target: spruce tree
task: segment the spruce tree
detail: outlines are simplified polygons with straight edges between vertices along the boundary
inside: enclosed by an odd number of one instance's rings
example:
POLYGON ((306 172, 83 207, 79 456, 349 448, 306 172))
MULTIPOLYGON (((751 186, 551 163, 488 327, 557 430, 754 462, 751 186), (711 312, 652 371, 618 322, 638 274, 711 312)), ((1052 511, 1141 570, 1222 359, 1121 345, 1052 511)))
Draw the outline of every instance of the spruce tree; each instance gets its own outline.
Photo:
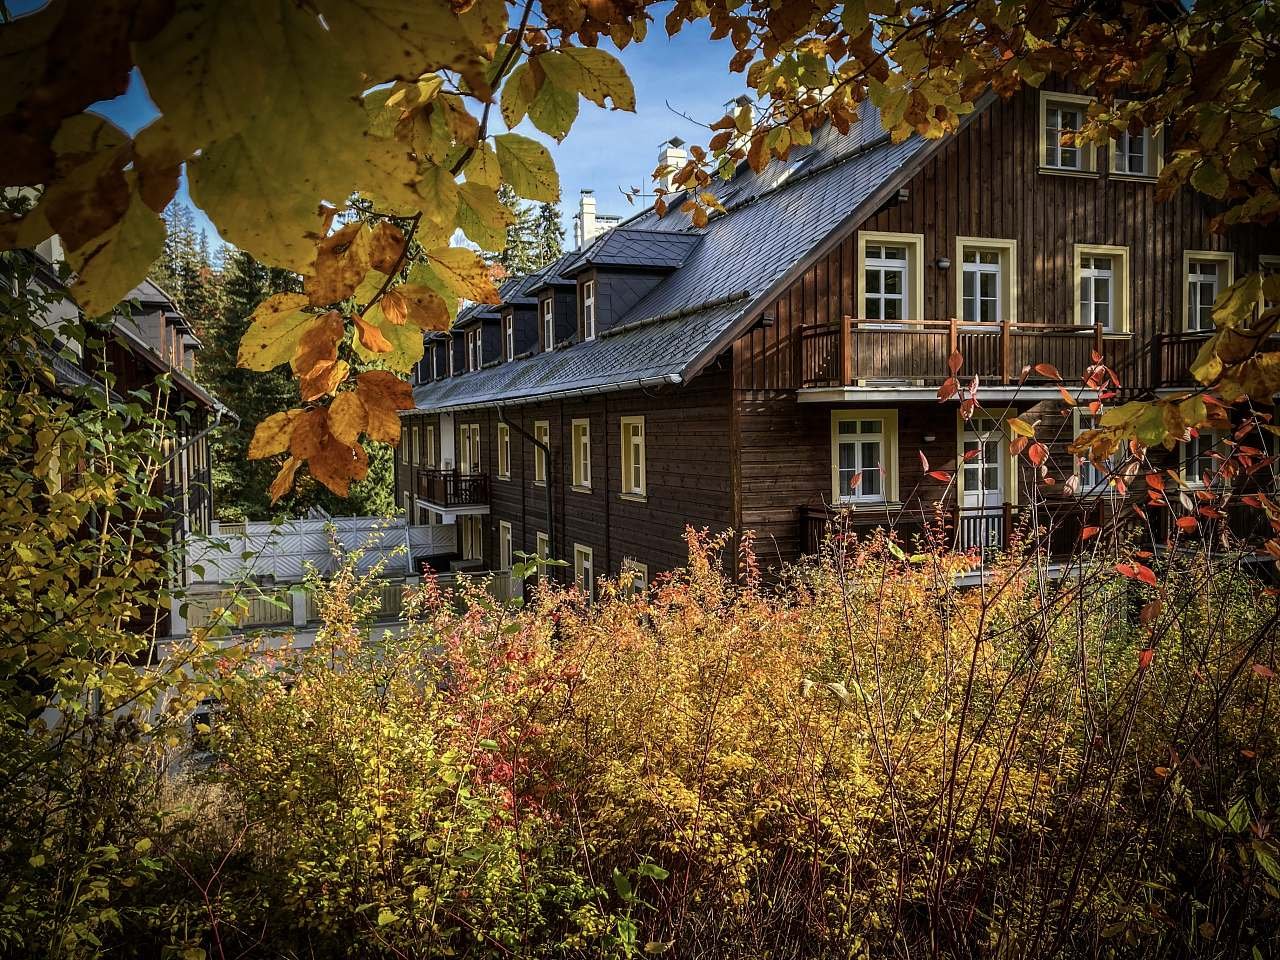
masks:
POLYGON ((538 267, 544 266, 558 259, 563 253, 564 231, 559 204, 544 202, 538 207, 534 225, 534 259, 538 267))

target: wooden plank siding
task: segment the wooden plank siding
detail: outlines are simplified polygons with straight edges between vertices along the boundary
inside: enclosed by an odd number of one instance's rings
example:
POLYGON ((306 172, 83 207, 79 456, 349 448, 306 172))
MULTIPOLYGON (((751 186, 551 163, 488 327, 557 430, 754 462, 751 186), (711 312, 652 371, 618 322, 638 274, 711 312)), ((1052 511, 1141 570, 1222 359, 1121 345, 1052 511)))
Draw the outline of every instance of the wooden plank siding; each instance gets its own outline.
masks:
MULTIPOLYGON (((552 401, 509 407, 504 414, 511 427, 511 479, 497 478, 497 413, 490 408, 452 413, 455 432, 459 424, 480 424, 482 469, 490 475, 490 513, 484 517, 486 566, 497 565, 499 522, 511 523, 513 550, 535 553, 538 532, 547 532, 545 488, 533 482, 536 448, 516 427, 533 436, 535 422, 547 421, 552 451, 553 556, 571 564, 560 576, 569 579, 575 543, 592 548, 596 575, 617 576, 626 557, 647 565, 650 576, 684 565, 688 558, 683 538, 686 525, 718 532, 731 526, 729 373, 727 363, 700 376, 690 386, 659 391, 624 391, 580 399, 552 401), (647 496, 642 502, 621 497, 621 416, 645 417, 647 496), (584 418, 591 424, 591 489, 572 489, 572 422, 584 418)), ((398 505, 410 489, 412 469, 396 456, 398 505)), ((412 424, 442 421, 438 413, 405 417, 405 438, 412 424)))
MULTIPOLYGON (((1152 386, 1149 344, 1155 334, 1182 330, 1184 289, 1183 250, 1233 251, 1236 277, 1257 268, 1260 254, 1280 252, 1280 231, 1243 227, 1223 236, 1209 232, 1208 221, 1221 207, 1202 195, 1186 189, 1167 202, 1156 202, 1154 183, 1107 176, 1107 151, 1098 157, 1102 176, 1090 177, 1038 173, 1039 95, 1033 90, 996 103, 941 148, 905 186, 908 196, 873 213, 858 229, 923 235, 923 308, 915 319, 944 320, 958 315, 956 237, 1017 239, 1016 285, 1019 323, 1073 325, 1075 309, 1074 244, 1124 245, 1129 251, 1131 337, 1107 338, 1107 359, 1124 368, 1126 387, 1152 386), (948 270, 935 265, 943 258, 953 262, 948 270)), ((735 388, 767 390, 797 389, 798 345, 796 331, 801 324, 820 324, 863 314, 856 300, 857 230, 851 230, 836 247, 820 259, 764 310, 775 322, 744 335, 734 344, 735 388)), ((926 358, 930 373, 943 371, 946 352, 926 358)))

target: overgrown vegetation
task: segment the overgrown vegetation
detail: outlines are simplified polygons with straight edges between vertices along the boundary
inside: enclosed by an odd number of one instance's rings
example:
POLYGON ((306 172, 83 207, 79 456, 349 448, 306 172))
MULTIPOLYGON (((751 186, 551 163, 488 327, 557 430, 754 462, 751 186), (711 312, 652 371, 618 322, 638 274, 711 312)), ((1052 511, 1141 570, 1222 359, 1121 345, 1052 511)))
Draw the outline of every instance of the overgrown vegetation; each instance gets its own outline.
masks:
POLYGON ((974 558, 923 545, 909 555, 884 536, 835 538, 822 556, 766 586, 744 553, 739 583, 726 578, 716 543, 690 532, 690 566, 635 597, 608 583, 595 604, 543 577, 526 607, 500 605, 478 588, 411 587, 406 629, 371 640, 372 583, 346 569, 318 590, 325 624, 311 647, 227 643, 201 692, 221 699, 193 740, 134 711, 64 728, 10 721, 5 742, 2 941, 13 955, 94 956, 122 947, 141 956, 623 957, 664 951, 680 957, 1270 956, 1280 944, 1280 863, 1277 849, 1276 598, 1233 558, 1176 553, 1159 565, 1159 590, 1114 570, 1125 545, 1095 546, 1072 577, 1050 581, 1034 555, 998 558, 980 589, 955 586, 974 558), (20 768, 35 737, 53 765, 20 768))

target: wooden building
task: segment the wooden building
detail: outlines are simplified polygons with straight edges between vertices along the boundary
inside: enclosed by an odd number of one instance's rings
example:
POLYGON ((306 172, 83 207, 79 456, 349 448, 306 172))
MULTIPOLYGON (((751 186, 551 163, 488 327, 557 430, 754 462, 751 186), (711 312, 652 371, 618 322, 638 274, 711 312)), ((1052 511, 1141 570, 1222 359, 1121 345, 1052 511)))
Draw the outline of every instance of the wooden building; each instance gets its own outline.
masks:
MULTIPOLYGON (((1280 231, 1208 232, 1214 201, 1188 190, 1159 203, 1154 184, 1167 148, 1159 131, 1124 136, 1102 150, 1061 146, 1060 132, 1079 127, 1088 97, 1029 89, 1007 101, 989 97, 949 139, 891 142, 870 110, 847 136, 824 130, 808 148, 755 174, 745 167, 715 188, 726 211, 696 230, 683 212, 644 211, 534 276, 507 281, 502 307, 465 310, 451 333, 430 340, 396 463, 398 500, 417 518, 458 524, 457 556, 430 559, 502 569, 516 550, 563 559, 586 582, 603 575, 648 577, 685 561, 684 526, 754 532, 762 559, 778 563, 813 549, 828 516, 852 508, 853 522, 910 529, 941 510, 961 547, 1002 546, 1026 516, 1031 467, 1009 454, 1008 418, 1037 419, 1056 484, 1043 508, 1079 514, 1111 489, 1103 472, 1068 455, 1065 445, 1090 423, 1062 403, 1058 383, 1033 368, 1051 363, 1087 402, 1081 379, 1096 350, 1118 374, 1127 397, 1185 386, 1188 365, 1211 327, 1210 305, 1238 274, 1280 264, 1280 231), (953 350, 963 355, 963 381, 978 377, 982 416, 964 421, 957 402, 937 400, 953 350), (951 486, 929 474, 960 474, 951 486), (1079 471, 1079 492, 1064 481, 1079 471)), ((1193 438, 1181 454, 1194 484, 1214 437, 1193 438)))

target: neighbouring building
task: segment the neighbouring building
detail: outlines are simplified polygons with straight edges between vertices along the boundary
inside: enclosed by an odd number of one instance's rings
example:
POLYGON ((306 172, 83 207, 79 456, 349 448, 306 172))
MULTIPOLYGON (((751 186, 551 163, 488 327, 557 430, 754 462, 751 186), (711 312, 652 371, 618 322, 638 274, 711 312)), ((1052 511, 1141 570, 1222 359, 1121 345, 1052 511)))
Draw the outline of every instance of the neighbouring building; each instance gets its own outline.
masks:
MULTIPOLYGON (((1216 203, 1189 190, 1160 203, 1154 185, 1167 147, 1159 130, 1126 135, 1104 149, 1062 147, 1059 132, 1080 127, 1088 97, 1030 89, 1008 100, 987 97, 953 137, 892 143, 871 108, 847 136, 828 130, 758 175, 745 166, 714 188, 725 211, 697 230, 675 200, 665 218, 645 209, 535 275, 504 283, 502 305, 464 310, 451 333, 430 338, 397 459, 397 497, 421 520, 457 524, 457 559, 501 570, 516 551, 554 555, 587 584, 600 575, 646 578, 685 562, 685 526, 753 531, 762 560, 778 564, 815 549, 829 516, 852 506, 852 522, 870 527, 892 521, 908 535, 937 510, 948 517, 960 546, 1002 545, 1026 523, 1032 468, 1010 454, 1009 417, 1036 421, 1058 483, 1038 509, 1081 517, 1107 497, 1106 477, 1065 450, 1089 419, 1065 408, 1057 383, 1028 366, 1051 364, 1077 387, 1096 350, 1119 375, 1126 398, 1186 385, 1186 369, 1211 328, 1211 304, 1236 275, 1280 263, 1280 231, 1244 227, 1221 236, 1207 229, 1216 203), (994 415, 967 421, 936 396, 954 350, 963 355, 962 378, 980 377, 981 400, 994 415), (1079 492, 1060 481, 1079 471, 1079 492), (950 489, 936 472, 960 473, 950 489)), ((1173 455, 1192 485, 1203 475, 1213 437, 1201 436, 1173 455)))
MULTIPOLYGON (((167 454, 152 492, 161 505, 154 519, 163 522, 169 534, 164 554, 178 559, 166 574, 172 586, 187 586, 188 566, 180 561, 186 541, 194 534, 208 534, 213 516, 209 434, 224 417, 234 416, 194 379, 195 356, 201 345, 193 329, 172 298, 155 283, 146 279, 129 293, 100 332, 102 348, 85 353, 76 342, 59 342, 80 358, 74 364, 59 354, 46 357, 53 369, 58 389, 83 388, 106 391, 116 400, 145 389, 153 398, 162 391, 162 407, 173 430, 163 439, 167 454)), ((66 293, 55 266, 61 259, 60 241, 55 237, 20 255, 29 257, 34 282, 61 297, 47 312, 43 321, 56 331, 66 322, 80 319, 78 309, 66 293)), ((174 623, 173 610, 161 609, 145 615, 139 625, 161 637, 168 635, 174 623)))
POLYGON ((597 237, 620 223, 623 219, 619 215, 599 213, 597 209, 597 201, 592 189, 583 189, 580 193, 578 210, 574 215, 574 239, 575 249, 581 249, 597 237))

